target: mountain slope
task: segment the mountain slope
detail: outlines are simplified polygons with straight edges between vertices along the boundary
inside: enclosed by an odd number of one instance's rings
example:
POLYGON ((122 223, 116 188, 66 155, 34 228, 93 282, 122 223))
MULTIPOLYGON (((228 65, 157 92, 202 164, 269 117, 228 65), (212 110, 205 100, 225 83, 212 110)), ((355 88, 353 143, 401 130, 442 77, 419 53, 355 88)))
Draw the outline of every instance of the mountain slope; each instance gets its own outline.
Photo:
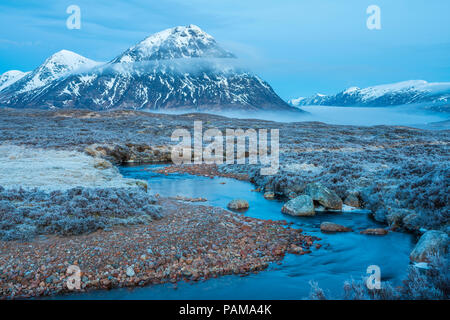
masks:
POLYGON ((99 63, 67 50, 61 50, 44 61, 44 63, 27 75, 15 83, 9 90, 13 90, 20 93, 34 90, 45 86, 51 82, 82 68, 90 69, 99 64, 99 63))
POLYGON ((17 70, 10 70, 0 75, 0 91, 11 85, 25 76, 31 72, 24 72, 17 70))
POLYGON ((393 84, 379 85, 361 89, 357 87, 352 87, 335 95, 316 95, 309 98, 304 98, 299 101, 295 99, 291 100, 292 105, 298 106, 315 105, 344 106, 388 106, 426 102, 439 103, 445 103, 450 101, 450 83, 431 83, 421 80, 412 80, 393 84), (297 102, 295 105, 292 101, 297 102))
POLYGON ((129 109, 141 109, 160 110, 175 109, 204 110, 294 110, 281 99, 268 84, 255 75, 236 67, 236 59, 233 54, 221 48, 213 38, 196 26, 191 25, 186 27, 179 27, 168 29, 150 36, 124 52, 108 63, 80 72, 73 72, 36 88, 24 91, 18 86, 4 94, 0 94, 0 104, 20 108, 82 108, 96 110, 129 109))

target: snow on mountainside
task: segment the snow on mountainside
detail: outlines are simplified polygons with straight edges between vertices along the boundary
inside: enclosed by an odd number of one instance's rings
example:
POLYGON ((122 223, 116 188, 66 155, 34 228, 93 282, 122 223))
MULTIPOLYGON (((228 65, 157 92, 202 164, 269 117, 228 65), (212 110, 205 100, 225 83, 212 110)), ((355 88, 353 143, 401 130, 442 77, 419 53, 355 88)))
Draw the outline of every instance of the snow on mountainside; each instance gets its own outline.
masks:
POLYGON ((301 102, 302 101, 307 98, 303 97, 299 97, 297 98, 291 99, 286 102, 292 106, 299 106, 301 102))
POLYGON ((68 50, 61 50, 45 60, 43 64, 33 71, 12 85, 8 90, 13 90, 16 92, 21 93, 34 90, 46 86, 51 82, 69 74, 72 72, 82 69, 90 69, 100 64, 100 63, 89 59, 68 50))
POLYGON ((234 66, 232 61, 236 60, 233 54, 221 48, 213 38, 194 25, 183 27, 175 27, 152 35, 126 51, 110 62, 99 66, 92 62, 82 65, 94 64, 95 68, 81 72, 64 72, 65 76, 47 82, 38 88, 27 84, 41 83, 32 81, 48 62, 23 79, 0 94, 0 105, 19 108, 80 108, 96 110, 127 109, 148 109, 152 110, 169 109, 212 110, 289 110, 293 109, 277 95, 269 85, 257 76, 234 66))
POLYGON ((361 89, 357 87, 352 87, 335 95, 316 95, 312 97, 300 100, 295 106, 317 105, 340 106, 388 106, 426 102, 439 103, 445 103, 450 101, 450 82, 440 83, 431 83, 421 80, 412 80, 391 84, 374 86, 361 89))
POLYGON ((162 60, 185 58, 205 58, 209 57, 218 58, 236 58, 233 54, 219 47, 214 38, 201 30, 198 26, 192 25, 185 27, 180 26, 162 31, 148 37, 136 45, 127 50, 122 54, 113 60, 112 63, 126 63, 143 61, 162 60))
POLYGON ((0 75, 0 91, 11 85, 22 78, 26 75, 30 73, 31 72, 24 72, 17 70, 10 70, 0 75))

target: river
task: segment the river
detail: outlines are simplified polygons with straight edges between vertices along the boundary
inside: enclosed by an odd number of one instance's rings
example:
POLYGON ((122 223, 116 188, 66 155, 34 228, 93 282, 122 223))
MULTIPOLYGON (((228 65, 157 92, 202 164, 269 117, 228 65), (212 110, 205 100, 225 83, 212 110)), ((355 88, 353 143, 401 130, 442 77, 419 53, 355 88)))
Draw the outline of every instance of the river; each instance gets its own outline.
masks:
POLYGON ((260 219, 285 220, 295 223, 292 227, 303 229, 305 233, 319 237, 322 248, 302 256, 287 254, 280 264, 272 263, 267 270, 244 277, 234 275, 224 276, 199 282, 156 285, 146 287, 93 291, 86 293, 65 296, 66 299, 237 299, 303 299, 308 297, 310 290, 309 281, 314 280, 332 297, 339 298, 343 294, 343 282, 350 279, 360 280, 366 274, 367 266, 378 265, 381 270, 381 280, 391 282, 394 286, 399 285, 405 277, 409 263, 409 256, 414 244, 412 235, 391 231, 387 236, 377 236, 361 235, 358 231, 371 227, 384 227, 368 217, 364 210, 344 213, 319 213, 312 217, 291 217, 280 213, 283 202, 275 200, 266 200, 261 193, 251 191, 255 187, 250 183, 227 178, 217 177, 213 179, 185 174, 171 174, 167 176, 144 169, 158 167, 158 165, 140 165, 138 166, 121 166, 120 171, 126 177, 147 180, 151 193, 166 196, 203 197, 209 200, 197 205, 210 205, 225 208, 229 201, 236 198, 247 199, 251 208, 243 214, 260 219), (347 233, 326 234, 320 233, 319 226, 322 221, 331 221, 351 228, 355 231, 347 233))

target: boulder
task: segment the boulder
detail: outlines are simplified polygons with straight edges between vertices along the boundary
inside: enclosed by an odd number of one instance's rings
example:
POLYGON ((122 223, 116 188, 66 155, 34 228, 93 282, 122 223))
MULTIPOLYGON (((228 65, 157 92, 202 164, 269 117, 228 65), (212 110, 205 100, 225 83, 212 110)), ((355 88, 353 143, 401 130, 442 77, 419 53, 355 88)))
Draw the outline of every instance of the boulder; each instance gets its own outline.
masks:
POLYGON ((293 198, 297 197, 297 196, 302 194, 305 189, 305 185, 304 184, 300 184, 294 183, 282 189, 282 194, 286 196, 286 197, 293 198))
POLYGON ((311 197, 306 195, 301 195, 289 201, 282 207, 281 211, 286 214, 288 214, 294 216, 314 216, 315 214, 313 201, 311 197))
POLYGON ((349 194, 344 201, 344 205, 345 204, 349 206, 359 208, 361 205, 358 197, 354 194, 349 194))
POLYGON ((270 191, 268 191, 264 193, 264 198, 269 200, 273 200, 275 197, 275 196, 274 192, 270 191))
POLYGON ((402 221, 404 228, 410 231, 412 231, 414 232, 419 230, 420 229, 421 221, 419 214, 415 213, 410 213, 403 218, 402 221))
POLYGON ((310 196, 314 200, 318 202, 322 205, 328 209, 338 210, 342 210, 342 205, 343 205, 342 201, 338 195, 333 191, 318 183, 312 183, 307 185, 305 190, 305 194, 310 196))
POLYGON ((433 254, 438 252, 445 255, 448 249, 449 239, 447 234, 441 231, 431 230, 424 233, 410 255, 410 260, 417 262, 428 262, 428 255, 433 254))
POLYGON ((240 199, 236 199, 231 201, 227 204, 228 209, 235 210, 245 210, 249 208, 249 204, 246 200, 240 199))
POLYGON ((384 235, 388 234, 388 230, 381 228, 368 228, 368 229, 361 231, 360 234, 371 235, 384 235))
POLYGON ((323 232, 348 232, 352 231, 352 229, 335 223, 329 222, 322 222, 320 226, 320 230, 323 232))
POLYGON ((398 228, 403 226, 403 220, 407 215, 411 214, 411 211, 406 209, 394 209, 387 215, 386 216, 386 220, 389 226, 393 228, 398 228))

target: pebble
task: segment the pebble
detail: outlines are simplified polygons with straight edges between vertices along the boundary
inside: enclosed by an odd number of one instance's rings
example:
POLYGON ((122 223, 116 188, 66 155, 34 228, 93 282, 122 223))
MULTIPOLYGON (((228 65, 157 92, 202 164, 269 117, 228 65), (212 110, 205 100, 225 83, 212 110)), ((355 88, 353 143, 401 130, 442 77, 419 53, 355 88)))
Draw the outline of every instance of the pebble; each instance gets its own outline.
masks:
POLYGON ((65 274, 69 265, 77 265, 82 272, 82 292, 97 289, 109 289, 121 287, 131 287, 182 281, 197 281, 228 274, 244 275, 263 270, 272 262, 281 262, 286 253, 307 254, 309 249, 318 238, 303 234, 301 230, 285 227, 286 221, 270 221, 251 218, 219 208, 182 202, 161 197, 157 200, 165 211, 164 218, 145 225, 115 227, 108 231, 102 230, 89 234, 69 237, 53 236, 38 238, 28 243, 13 241, 0 241, 0 298, 21 298, 54 295, 71 292, 66 283, 70 274, 65 274), (32 277, 25 281, 25 276, 32 277))

